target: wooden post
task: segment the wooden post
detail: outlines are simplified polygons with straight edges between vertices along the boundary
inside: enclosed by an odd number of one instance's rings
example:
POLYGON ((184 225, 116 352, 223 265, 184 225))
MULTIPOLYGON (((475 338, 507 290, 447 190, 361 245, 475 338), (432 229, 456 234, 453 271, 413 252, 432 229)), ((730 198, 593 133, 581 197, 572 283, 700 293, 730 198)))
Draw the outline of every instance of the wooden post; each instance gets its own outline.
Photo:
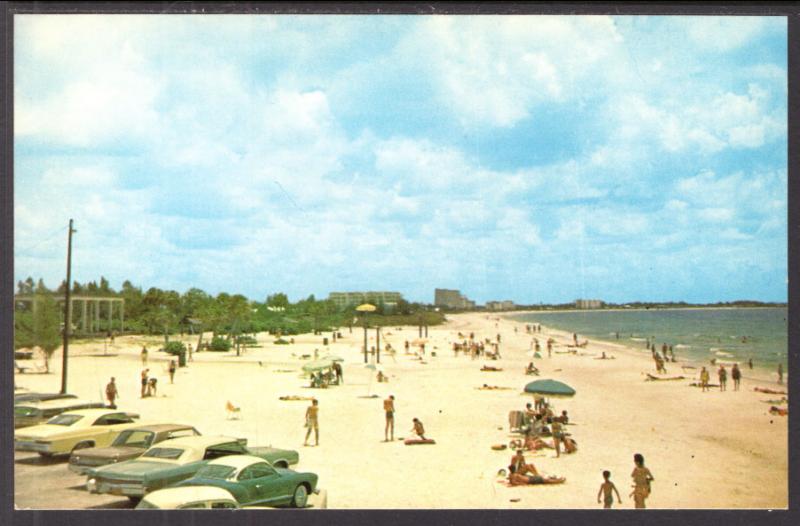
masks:
POLYGON ((82 304, 82 329, 85 334, 87 331, 87 301, 85 300, 81 300, 82 304))
POLYGON ((376 359, 377 363, 380 363, 380 326, 376 326, 376 359))

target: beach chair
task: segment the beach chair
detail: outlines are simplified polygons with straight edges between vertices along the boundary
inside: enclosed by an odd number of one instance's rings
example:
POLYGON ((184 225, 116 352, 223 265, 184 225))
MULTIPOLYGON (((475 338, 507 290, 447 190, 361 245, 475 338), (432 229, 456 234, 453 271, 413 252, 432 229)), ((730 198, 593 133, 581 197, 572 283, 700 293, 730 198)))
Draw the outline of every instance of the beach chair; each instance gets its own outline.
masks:
POLYGON ((226 403, 226 411, 228 420, 235 419, 237 420, 241 418, 241 408, 235 406, 228 400, 226 403))

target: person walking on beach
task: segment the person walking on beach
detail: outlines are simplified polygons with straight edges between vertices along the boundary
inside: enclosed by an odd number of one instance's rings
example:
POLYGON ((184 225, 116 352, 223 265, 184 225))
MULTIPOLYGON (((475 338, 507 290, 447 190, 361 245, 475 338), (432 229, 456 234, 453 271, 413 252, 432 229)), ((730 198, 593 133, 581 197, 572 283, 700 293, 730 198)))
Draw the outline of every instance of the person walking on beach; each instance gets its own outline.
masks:
POLYGON ((738 364, 734 364, 731 371, 731 375, 733 380, 734 386, 734 390, 737 391, 739 390, 741 376, 741 372, 738 366, 738 364))
POLYGON ((553 342, 552 338, 548 338, 547 342, 547 346, 548 358, 551 358, 552 354, 553 342))
POLYGON ((114 377, 111 377, 110 382, 107 384, 105 392, 106 393, 106 397, 109 403, 109 406, 112 410, 117 408, 115 401, 118 396, 118 392, 114 377))
POLYGON ((635 508, 640 509, 645 509, 645 501, 649 496, 651 492, 651 483, 654 479, 649 469, 644 466, 644 457, 638 453, 634 455, 635 468, 631 474, 634 484, 632 493, 631 494, 634 498, 635 504, 635 508))
POLYGON ((389 433, 391 433, 391 441, 395 440, 394 439, 394 414, 395 410, 394 403, 395 398, 392 394, 383 402, 385 413, 385 442, 390 442, 389 433))
POLYGON ((778 384, 782 385, 783 383, 783 370, 782 363, 779 363, 778 368, 777 375, 778 373, 778 384))
POLYGON ((175 372, 176 372, 176 364, 175 360, 171 360, 169 365, 169 369, 168 370, 170 379, 170 383, 173 384, 175 372))
POLYGON ((145 367, 147 366, 148 358, 148 351, 145 345, 142 347, 141 356, 142 366, 145 367))
POLYGON ((307 409, 305 417, 306 421, 305 426, 307 427, 307 431, 303 446, 308 446, 308 440, 313 429, 315 436, 315 446, 319 446, 319 433, 318 416, 319 408, 317 399, 312 399, 312 404, 307 409))
POLYGON ((754 369, 753 368, 753 363, 752 358, 749 358, 748 361, 748 365, 750 370, 754 369))
POLYGON ((578 344, 578 340, 577 335, 576 333, 573 333, 573 341, 575 346, 579 345, 578 344))
POLYGON ((710 380, 710 376, 705 366, 703 366, 700 375, 701 388, 703 392, 707 391, 709 386, 708 385, 710 380))
POLYGON ((720 391, 725 391, 726 389, 727 376, 727 372, 724 366, 725 365, 720 365, 720 367, 718 371, 718 375, 720 386, 720 391))
POLYGON ((604 480, 599 489, 596 502, 601 503, 601 495, 603 495, 603 499, 604 509, 611 509, 613 502, 613 493, 616 493, 619 504, 622 504, 621 498, 617 489, 614 484, 610 480, 611 472, 607 470, 602 473, 604 480))

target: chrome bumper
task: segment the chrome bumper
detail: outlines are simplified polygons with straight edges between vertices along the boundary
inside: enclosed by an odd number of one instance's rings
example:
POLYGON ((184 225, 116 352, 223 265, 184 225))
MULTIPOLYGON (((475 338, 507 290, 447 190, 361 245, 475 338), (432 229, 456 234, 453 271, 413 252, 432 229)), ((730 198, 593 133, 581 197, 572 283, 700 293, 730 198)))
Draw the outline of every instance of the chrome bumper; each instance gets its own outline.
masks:
POLYGON ((29 451, 45 453, 49 453, 51 448, 51 443, 39 443, 35 441, 27 440, 14 440, 14 449, 17 451, 29 451))

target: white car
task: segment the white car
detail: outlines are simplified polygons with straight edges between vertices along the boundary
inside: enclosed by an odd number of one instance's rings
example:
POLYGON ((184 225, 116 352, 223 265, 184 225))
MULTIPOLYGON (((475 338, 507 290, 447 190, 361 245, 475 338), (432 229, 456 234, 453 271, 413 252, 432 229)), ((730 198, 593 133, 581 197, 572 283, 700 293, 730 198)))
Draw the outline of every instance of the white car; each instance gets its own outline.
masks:
MULTIPOLYGON (((222 488, 211 486, 188 486, 168 488, 154 491, 142 498, 135 509, 239 509, 240 506, 231 493, 222 488)), ((327 509, 327 490, 322 490, 316 495, 310 496, 306 507, 313 509, 327 509)), ((262 509, 271 510, 276 508, 248 506, 244 509, 262 509)))

